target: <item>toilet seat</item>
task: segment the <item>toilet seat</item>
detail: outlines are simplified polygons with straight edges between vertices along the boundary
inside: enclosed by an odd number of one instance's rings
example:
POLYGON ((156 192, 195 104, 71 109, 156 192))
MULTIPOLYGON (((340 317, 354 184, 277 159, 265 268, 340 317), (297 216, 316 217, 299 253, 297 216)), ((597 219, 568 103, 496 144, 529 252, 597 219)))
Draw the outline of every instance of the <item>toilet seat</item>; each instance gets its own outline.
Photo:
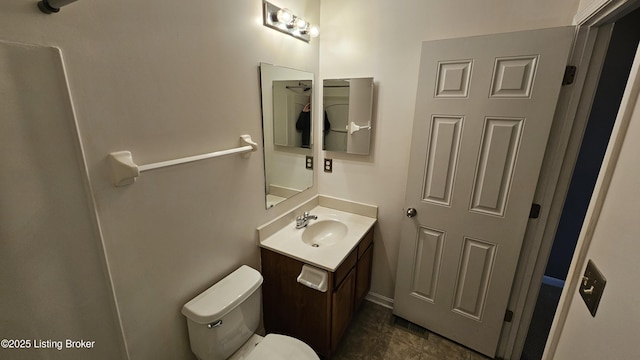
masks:
POLYGON ((292 337, 276 334, 268 334, 255 348, 245 360, 287 360, 291 359, 302 360, 319 360, 319 358, 313 350, 308 345, 301 341, 292 337))

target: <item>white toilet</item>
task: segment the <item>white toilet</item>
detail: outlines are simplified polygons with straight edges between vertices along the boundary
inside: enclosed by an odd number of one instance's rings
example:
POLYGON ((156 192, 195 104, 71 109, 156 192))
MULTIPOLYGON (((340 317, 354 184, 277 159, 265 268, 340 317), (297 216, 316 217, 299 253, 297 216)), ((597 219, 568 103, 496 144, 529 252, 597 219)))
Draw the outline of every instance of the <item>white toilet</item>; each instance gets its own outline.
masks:
POLYGON ((260 317, 261 293, 260 289, 263 279, 260 273, 250 267, 244 265, 200 294, 183 306, 182 312, 187 318, 191 349, 199 360, 282 360, 286 359, 307 360, 320 360, 315 352, 305 343, 292 337, 274 334, 269 334, 264 338, 254 333, 258 327, 260 317))

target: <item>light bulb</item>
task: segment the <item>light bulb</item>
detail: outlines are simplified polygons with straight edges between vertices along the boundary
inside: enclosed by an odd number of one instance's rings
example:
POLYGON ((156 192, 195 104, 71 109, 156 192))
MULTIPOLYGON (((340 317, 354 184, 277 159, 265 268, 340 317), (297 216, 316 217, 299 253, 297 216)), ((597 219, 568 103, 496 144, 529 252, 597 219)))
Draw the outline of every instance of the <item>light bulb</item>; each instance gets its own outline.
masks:
POLYGON ((295 20, 295 26, 300 30, 305 30, 308 26, 309 25, 305 19, 297 17, 295 20))
POLYGON ((277 20, 282 23, 287 24, 291 23, 294 17, 292 12, 288 9, 284 8, 277 11, 277 20))
POLYGON ((311 37, 316 38, 314 37, 318 37, 320 32, 319 29, 316 25, 310 25, 309 30, 308 28, 308 33, 310 36, 311 37))

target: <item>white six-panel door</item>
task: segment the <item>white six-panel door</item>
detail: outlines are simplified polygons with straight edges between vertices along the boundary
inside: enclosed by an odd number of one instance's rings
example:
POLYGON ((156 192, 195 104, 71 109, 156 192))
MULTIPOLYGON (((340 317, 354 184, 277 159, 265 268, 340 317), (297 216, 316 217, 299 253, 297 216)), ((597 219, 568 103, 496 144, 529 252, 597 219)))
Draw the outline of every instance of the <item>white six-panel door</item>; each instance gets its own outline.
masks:
POLYGON ((403 221, 393 313, 489 356, 495 354, 532 201, 574 32, 573 26, 493 35, 423 42, 405 204, 418 214, 403 221))

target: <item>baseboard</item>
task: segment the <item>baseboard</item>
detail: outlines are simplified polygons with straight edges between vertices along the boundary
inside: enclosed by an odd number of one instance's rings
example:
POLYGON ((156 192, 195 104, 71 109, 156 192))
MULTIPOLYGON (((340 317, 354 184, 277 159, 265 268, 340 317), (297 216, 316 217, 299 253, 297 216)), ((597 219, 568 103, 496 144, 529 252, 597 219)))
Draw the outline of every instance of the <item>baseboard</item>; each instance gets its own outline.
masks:
POLYGON ((366 295, 365 300, 366 300, 384 307, 389 309, 393 309, 394 300, 385 296, 376 293, 370 292, 366 295))
POLYGON ((565 283, 565 280, 560 279, 544 275, 543 278, 542 283, 545 284, 556 287, 563 288, 565 283))

